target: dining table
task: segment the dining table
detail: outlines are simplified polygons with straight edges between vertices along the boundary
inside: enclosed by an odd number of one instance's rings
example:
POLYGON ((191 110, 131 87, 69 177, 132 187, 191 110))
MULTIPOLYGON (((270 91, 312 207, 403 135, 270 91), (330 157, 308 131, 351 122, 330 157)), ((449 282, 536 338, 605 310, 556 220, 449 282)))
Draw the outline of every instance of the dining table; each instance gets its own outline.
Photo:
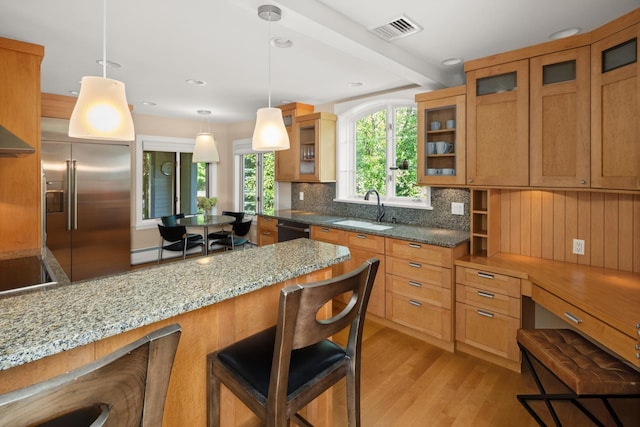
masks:
POLYGON ((230 224, 236 221, 235 216, 225 215, 217 215, 199 214, 197 215, 190 215, 176 220, 177 224, 189 227, 202 227, 204 236, 205 246, 205 253, 209 253, 209 227, 223 229, 224 225, 230 224))

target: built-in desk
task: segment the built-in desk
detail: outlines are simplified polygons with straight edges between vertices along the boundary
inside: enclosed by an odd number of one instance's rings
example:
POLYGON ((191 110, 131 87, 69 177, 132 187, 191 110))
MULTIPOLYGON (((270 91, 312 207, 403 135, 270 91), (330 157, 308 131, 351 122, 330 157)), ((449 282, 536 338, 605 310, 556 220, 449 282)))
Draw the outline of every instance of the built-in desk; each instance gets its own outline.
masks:
POLYGON ((521 294, 531 299, 634 366, 640 369, 640 274, 531 257, 499 253, 489 258, 485 257, 467 256, 456 261, 456 265, 516 277, 522 279, 521 294))
MULTIPOLYGON (((206 354, 276 323, 279 293, 283 286, 330 278, 331 266, 349 259, 349 251, 345 247, 304 239, 298 239, 265 247, 164 264, 159 266, 104 278, 73 283, 48 290, 37 291, 0 300, 0 394, 61 374, 105 355, 154 330, 172 323, 180 323, 182 333, 171 376, 165 409, 164 426, 204 426, 206 422, 206 354)), ((242 425, 252 415, 227 392, 224 396, 223 425, 242 425)), ((331 400, 328 394, 316 400, 308 416, 323 425, 331 418, 331 400)))

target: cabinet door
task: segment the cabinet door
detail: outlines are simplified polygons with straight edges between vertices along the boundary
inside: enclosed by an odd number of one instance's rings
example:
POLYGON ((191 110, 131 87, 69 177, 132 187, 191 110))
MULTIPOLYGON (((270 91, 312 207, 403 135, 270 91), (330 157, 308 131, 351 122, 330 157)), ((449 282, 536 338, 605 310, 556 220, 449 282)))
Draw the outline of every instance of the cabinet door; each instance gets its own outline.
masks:
POLYGON ((565 187, 578 187, 589 188, 590 181, 590 48, 586 46, 530 59, 530 117, 530 185, 535 186, 565 187))
POLYGON ((292 123, 295 119, 292 113, 283 112, 287 131, 290 143, 290 150, 284 150, 276 151, 275 156, 275 181, 293 181, 297 179, 297 160, 299 149, 299 144, 294 132, 292 123))
MULTIPOLYGON (((454 184, 464 185, 466 181, 465 175, 466 171, 466 95, 461 95, 425 101, 418 103, 418 171, 417 175, 418 183, 428 185, 454 184)), ((447 93, 452 89, 444 89, 442 94, 447 93)))
POLYGON ((640 83, 638 78, 640 65, 638 61, 638 37, 640 33, 640 24, 637 24, 593 44, 591 50, 591 94, 592 110, 591 131, 592 141, 591 160, 592 188, 603 188, 636 190, 640 189, 640 127, 638 118, 640 114, 640 83))
POLYGON ((321 112, 299 117, 294 126, 294 133, 299 143, 295 164, 297 177, 296 182, 334 182, 336 178, 335 156, 336 142, 336 115, 321 112))
POLYGON ((277 243, 278 239, 277 230, 273 230, 261 228, 258 228, 258 246, 263 246, 275 243, 277 243))
POLYGON ((529 85, 529 60, 522 60, 500 65, 469 71, 467 77, 467 180, 470 185, 525 186, 529 185, 529 85))

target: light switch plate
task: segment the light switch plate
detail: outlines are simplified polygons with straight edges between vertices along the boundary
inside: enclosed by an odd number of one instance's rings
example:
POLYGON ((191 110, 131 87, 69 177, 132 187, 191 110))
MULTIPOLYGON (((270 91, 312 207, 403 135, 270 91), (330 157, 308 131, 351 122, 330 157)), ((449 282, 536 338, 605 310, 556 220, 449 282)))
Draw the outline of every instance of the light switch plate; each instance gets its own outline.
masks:
POLYGON ((452 202, 451 207, 451 213, 455 215, 464 215, 464 203, 454 202, 452 202))

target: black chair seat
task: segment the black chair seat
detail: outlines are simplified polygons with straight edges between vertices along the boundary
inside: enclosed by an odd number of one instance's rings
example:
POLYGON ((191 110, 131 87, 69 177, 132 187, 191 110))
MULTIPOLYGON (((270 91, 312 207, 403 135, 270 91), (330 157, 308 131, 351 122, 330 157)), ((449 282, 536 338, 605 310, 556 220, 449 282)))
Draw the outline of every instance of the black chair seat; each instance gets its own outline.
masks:
MULTIPOLYGON (((275 339, 276 325, 233 344, 218 353, 220 360, 232 369, 259 393, 266 403, 268 391, 275 339)), ((324 371, 348 357, 346 351, 338 345, 328 340, 325 340, 310 346, 292 351, 287 392, 289 399, 301 387, 324 371)))

